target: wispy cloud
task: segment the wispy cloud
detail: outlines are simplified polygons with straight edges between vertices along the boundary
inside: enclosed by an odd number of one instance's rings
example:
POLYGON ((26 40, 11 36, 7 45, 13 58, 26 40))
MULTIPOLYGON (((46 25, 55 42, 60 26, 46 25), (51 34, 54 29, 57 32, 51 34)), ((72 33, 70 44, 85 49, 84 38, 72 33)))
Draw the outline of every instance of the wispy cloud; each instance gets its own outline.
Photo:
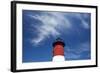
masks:
POLYGON ((38 32, 40 32, 36 35, 39 35, 35 38, 33 38, 32 42, 36 45, 37 45, 46 38, 48 38, 50 35, 54 37, 59 36, 60 36, 60 31, 62 31, 62 29, 67 29, 71 27, 71 23, 69 21, 63 14, 59 13, 55 12, 57 13, 53 13, 47 12, 45 13, 41 13, 41 15, 33 15, 35 16, 31 15, 30 17, 33 17, 31 18, 36 19, 41 22, 41 25, 37 26, 36 27, 38 32))
POLYGON ((79 18, 81 22, 81 26, 82 26, 86 29, 90 28, 89 27, 89 25, 85 19, 89 17, 88 16, 87 14, 83 14, 83 17, 81 14, 77 14, 78 19, 79 18))
POLYGON ((89 25, 86 20, 88 19, 89 15, 88 13, 82 13, 84 14, 80 13, 70 13, 70 15, 66 15, 74 18, 77 18, 80 22, 81 20, 81 24, 80 24, 83 28, 88 29, 89 29, 90 26, 89 25))
POLYGON ((85 43, 78 44, 75 48, 70 48, 66 46, 65 49, 65 57, 67 60, 74 59, 80 59, 83 55, 85 58, 90 58, 90 50, 91 52, 90 47, 90 43, 89 42, 85 42, 85 43), (87 53, 88 52, 89 53, 85 56, 84 56, 86 52, 87 53))
MULTIPOLYGON (((37 45, 41 42, 47 38, 49 38, 49 36, 53 36, 55 39, 56 36, 60 36, 62 31, 63 33, 64 31, 70 29, 74 29, 72 27, 74 26, 72 22, 71 24, 71 20, 68 18, 71 17, 78 18, 82 23, 81 22, 82 27, 88 29, 89 28, 89 24, 82 18, 81 14, 77 13, 76 14, 74 13, 70 13, 72 14, 67 13, 53 12, 41 12, 38 14, 32 15, 28 15, 33 19, 37 20, 42 24, 38 25, 34 26, 36 25, 33 26, 35 27, 37 32, 38 32, 37 37, 36 37, 32 39, 32 43, 34 43, 34 45, 37 45)), ((67 34, 67 31, 66 32, 67 34)))

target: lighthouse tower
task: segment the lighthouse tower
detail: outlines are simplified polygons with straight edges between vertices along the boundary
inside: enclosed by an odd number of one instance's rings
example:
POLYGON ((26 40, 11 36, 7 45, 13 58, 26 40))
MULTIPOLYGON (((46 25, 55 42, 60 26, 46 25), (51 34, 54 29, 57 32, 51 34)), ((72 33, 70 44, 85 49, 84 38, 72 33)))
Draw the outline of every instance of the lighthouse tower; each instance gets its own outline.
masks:
POLYGON ((65 61, 64 54, 64 48, 65 44, 62 40, 62 39, 59 38, 57 39, 56 40, 53 44, 53 61, 65 61))

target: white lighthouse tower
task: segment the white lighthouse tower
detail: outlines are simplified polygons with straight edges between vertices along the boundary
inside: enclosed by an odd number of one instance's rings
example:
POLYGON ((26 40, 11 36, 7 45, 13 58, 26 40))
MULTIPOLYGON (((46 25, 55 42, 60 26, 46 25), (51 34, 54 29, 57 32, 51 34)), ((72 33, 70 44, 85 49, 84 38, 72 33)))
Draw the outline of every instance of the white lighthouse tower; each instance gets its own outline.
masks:
POLYGON ((64 52, 64 48, 65 44, 59 37, 53 44, 53 61, 65 61, 64 52))

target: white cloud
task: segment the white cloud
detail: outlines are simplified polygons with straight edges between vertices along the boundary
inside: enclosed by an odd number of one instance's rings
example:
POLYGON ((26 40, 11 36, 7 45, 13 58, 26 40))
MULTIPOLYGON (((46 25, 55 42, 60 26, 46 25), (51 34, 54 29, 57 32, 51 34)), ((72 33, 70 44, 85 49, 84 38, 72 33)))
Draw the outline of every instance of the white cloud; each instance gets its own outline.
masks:
POLYGON ((59 36, 60 36, 60 32, 58 32, 63 30, 61 29, 65 29, 66 27, 66 29, 70 28, 71 24, 70 23, 67 19, 68 18, 64 18, 66 17, 60 13, 58 15, 57 11, 56 13, 52 13, 46 12, 47 13, 43 13, 40 15, 36 15, 32 16, 32 15, 29 16, 40 21, 41 23, 42 24, 38 26, 34 26, 36 27, 38 32, 39 32, 37 37, 35 38, 33 38, 32 42, 36 45, 37 45, 46 38, 48 38, 50 35, 54 37, 59 36))
POLYGON ((89 28, 89 24, 85 21, 82 19, 81 19, 83 27, 87 29, 89 28))
POLYGON ((87 14, 83 14, 83 16, 80 15, 82 14, 75 14, 75 15, 79 20, 80 18, 81 24, 81 26, 86 29, 89 29, 89 24, 83 19, 85 18, 87 18, 89 16, 87 14), (84 17, 84 18, 83 18, 83 17, 84 17))
POLYGON ((66 59, 78 59, 82 56, 80 54, 70 53, 72 52, 68 53, 67 54, 66 58, 67 57, 66 59))
POLYGON ((69 48, 67 45, 65 48, 65 58, 68 59, 77 59, 81 58, 81 56, 85 55, 82 53, 87 52, 88 52, 87 57, 90 57, 90 53, 91 49, 90 51, 90 46, 89 42, 86 42, 76 45, 76 47, 72 49, 73 48, 69 48))
MULTIPOLYGON (((52 12, 41 12, 40 14, 30 15, 28 15, 32 18, 37 20, 41 22, 41 24, 39 25, 33 26, 35 27, 37 32, 38 32, 37 37, 32 39, 32 42, 36 45, 37 45, 41 42, 45 40, 47 38, 49 38, 49 36, 54 36, 52 37, 60 36, 61 35, 61 31, 64 32, 65 32, 64 29, 68 30, 69 29, 73 26, 73 24, 68 17, 72 17, 77 18, 82 22, 81 24, 83 28, 88 29, 89 28, 89 24, 82 18, 81 14, 77 13, 76 14, 74 13, 68 14, 70 13, 66 13, 52 12)), ((86 15, 85 16, 86 18, 86 15)), ((67 34, 67 31, 66 32, 67 34)))

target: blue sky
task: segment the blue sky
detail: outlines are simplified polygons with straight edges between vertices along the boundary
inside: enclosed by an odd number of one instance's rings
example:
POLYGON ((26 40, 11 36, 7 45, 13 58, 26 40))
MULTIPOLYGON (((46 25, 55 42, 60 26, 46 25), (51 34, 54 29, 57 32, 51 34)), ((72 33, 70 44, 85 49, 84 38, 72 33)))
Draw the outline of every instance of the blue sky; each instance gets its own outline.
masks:
POLYGON ((23 24, 23 53, 22 51, 23 57, 23 63, 32 62, 39 62, 52 61, 52 54, 53 48, 52 43, 59 37, 65 41, 63 42, 67 45, 64 47, 64 51, 65 59, 70 61, 71 60, 84 60, 91 59, 90 53, 91 54, 90 40, 91 34, 90 29, 91 31, 91 25, 90 21, 91 15, 90 13, 84 13, 68 12, 64 12, 46 11, 42 11, 28 10, 24 10, 22 11, 23 17, 22 16, 23 24))

